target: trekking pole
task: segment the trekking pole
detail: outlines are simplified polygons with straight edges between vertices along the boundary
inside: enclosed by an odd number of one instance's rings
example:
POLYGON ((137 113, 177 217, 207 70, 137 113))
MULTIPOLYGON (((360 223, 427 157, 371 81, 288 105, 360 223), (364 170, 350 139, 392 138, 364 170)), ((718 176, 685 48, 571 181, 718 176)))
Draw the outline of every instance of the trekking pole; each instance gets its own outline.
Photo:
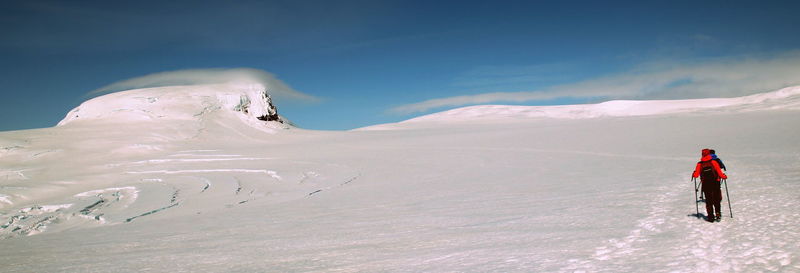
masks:
POLYGON ((727 202, 728 200, 729 206, 729 210, 731 218, 733 218, 732 210, 731 205, 729 194, 728 192, 727 179, 723 179, 723 183, 725 184, 726 192, 727 202))
POLYGON ((700 218, 699 209, 699 207, 697 199, 697 192, 698 194, 696 178, 692 177, 692 179, 695 185, 694 187, 695 191, 694 193, 695 195, 696 213, 696 217, 699 218, 700 218))
MULTIPOLYGON (((700 180, 700 183, 696 183, 695 188, 694 186, 694 191, 698 192, 697 193, 698 198, 697 201, 706 199, 704 198, 703 197, 703 192, 699 189, 703 187, 703 182, 704 181, 700 180)), ((697 180, 697 178, 695 176, 693 179, 697 180)))
MULTIPOLYGON (((700 183, 696 183, 695 190, 696 191, 698 196, 698 200, 704 200, 703 192, 701 191, 700 190, 702 186, 702 180, 700 183)), ((692 178, 695 179, 696 181, 696 178, 692 178)))
POLYGON ((695 191, 698 193, 698 200, 700 199, 704 199, 701 197, 703 197, 701 192, 699 192, 701 185, 702 187, 702 182, 700 183, 696 183, 695 191))

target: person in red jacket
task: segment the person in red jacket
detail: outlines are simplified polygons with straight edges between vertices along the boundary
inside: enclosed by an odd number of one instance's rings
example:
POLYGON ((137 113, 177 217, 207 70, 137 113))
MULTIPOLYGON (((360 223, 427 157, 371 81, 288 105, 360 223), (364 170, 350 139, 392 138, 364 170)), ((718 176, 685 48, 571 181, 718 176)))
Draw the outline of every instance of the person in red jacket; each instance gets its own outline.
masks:
POLYGON ((695 178, 700 177, 703 192, 706 197, 706 205, 707 215, 706 220, 710 222, 721 220, 721 202, 722 200, 720 179, 727 179, 726 174, 721 169, 719 165, 712 157, 709 149, 703 149, 701 152, 702 157, 696 165, 695 170, 691 176, 695 178))

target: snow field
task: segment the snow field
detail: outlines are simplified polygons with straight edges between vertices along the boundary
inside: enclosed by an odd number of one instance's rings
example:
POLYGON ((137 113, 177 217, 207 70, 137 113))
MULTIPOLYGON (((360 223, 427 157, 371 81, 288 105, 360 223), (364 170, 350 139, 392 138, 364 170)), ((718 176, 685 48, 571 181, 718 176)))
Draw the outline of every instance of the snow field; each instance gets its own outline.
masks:
POLYGON ((601 117, 566 119, 495 116, 469 121, 432 118, 345 132, 326 132, 256 128, 224 110, 204 111, 196 119, 150 124, 130 123, 131 131, 110 130, 105 120, 84 120, 49 129, 0 133, 1 171, 7 178, 0 177, 0 217, 2 241, 0 262, 5 272, 103 272, 109 270, 151 272, 564 272, 800 272, 798 203, 800 163, 798 112, 790 107, 778 107, 780 98, 769 95, 768 105, 728 103, 725 111, 697 111, 630 117, 601 117), (721 223, 708 223, 695 217, 693 184, 689 178, 702 148, 715 148, 729 168, 729 189, 735 219, 725 212, 721 223))

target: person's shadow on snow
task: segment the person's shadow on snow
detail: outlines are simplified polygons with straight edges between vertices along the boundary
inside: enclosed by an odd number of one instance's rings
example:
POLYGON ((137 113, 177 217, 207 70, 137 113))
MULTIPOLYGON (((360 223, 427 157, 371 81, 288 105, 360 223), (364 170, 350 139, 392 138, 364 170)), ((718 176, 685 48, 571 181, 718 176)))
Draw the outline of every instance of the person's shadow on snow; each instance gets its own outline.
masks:
POLYGON ((697 214, 692 214, 686 215, 690 217, 695 217, 699 219, 705 219, 706 215, 702 213, 695 213, 697 214))

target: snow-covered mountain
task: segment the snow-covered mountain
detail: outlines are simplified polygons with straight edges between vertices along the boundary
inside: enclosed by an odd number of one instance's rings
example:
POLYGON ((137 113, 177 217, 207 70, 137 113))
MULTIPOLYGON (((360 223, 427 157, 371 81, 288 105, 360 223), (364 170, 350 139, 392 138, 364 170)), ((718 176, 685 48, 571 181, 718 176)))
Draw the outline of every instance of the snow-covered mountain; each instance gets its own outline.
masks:
POLYGON ((266 87, 261 84, 240 84, 228 83, 226 84, 179 86, 172 86, 132 90, 109 94, 86 101, 68 113, 58 126, 89 121, 97 121, 112 122, 117 124, 150 122, 163 123, 174 121, 194 121, 219 118, 236 114, 242 121, 255 127, 263 127, 266 121, 286 122, 279 116, 266 87))
MULTIPOLYGON (((182 163, 209 162, 219 165, 229 162, 267 160, 260 157, 242 157, 230 155, 194 155, 192 151, 175 153, 174 148, 190 143, 234 142, 241 144, 243 148, 292 127, 289 122, 278 114, 265 87, 259 84, 216 84, 212 85, 173 86, 132 90, 110 94, 88 100, 68 113, 56 127, 36 130, 9 132, 0 138, 4 176, 7 183, 20 186, 10 186, 0 194, 0 208, 15 208, 19 212, 8 214, 0 232, 0 238, 36 234, 45 230, 79 227, 98 223, 109 224, 127 222, 137 217, 130 206, 152 206, 162 202, 136 202, 153 183, 137 186, 128 185, 117 187, 118 180, 102 177, 138 174, 135 167, 174 162, 182 163), (152 159, 165 151, 171 151, 174 158, 152 159), (65 204, 41 205, 46 199, 65 204), (38 177, 32 187, 27 181, 38 177), (109 185, 104 189, 94 189, 99 185, 109 185), (90 183, 95 180, 104 180, 98 184, 90 183), (142 160, 126 162, 136 157, 142 160)), ((181 171, 176 173, 234 172, 272 174, 272 171, 234 168, 181 171)), ((177 205, 179 187, 172 185, 166 188, 175 188, 175 194, 166 205, 177 205)), ((144 177, 148 173, 174 172, 170 170, 141 171, 144 177)), ((139 178, 140 182, 153 182, 161 179, 139 178)), ((198 147, 197 153, 209 152, 198 147)))
POLYGON ((800 87, 790 87, 779 90, 765 93, 733 98, 720 98, 681 100, 653 100, 649 101, 615 100, 596 104, 576 105, 538 106, 481 105, 456 109, 415 118, 406 122, 432 121, 472 121, 480 119, 538 118, 536 117, 549 118, 580 119, 604 117, 621 117, 655 115, 700 112, 704 113, 717 111, 734 112, 785 109, 795 110, 800 109, 800 87))
POLYGON ((0 133, 0 266, 4 272, 104 272, 108 271, 193 272, 572 272, 727 272, 800 271, 799 223, 800 131, 800 87, 740 98, 661 101, 615 101, 590 105, 534 107, 510 106, 479 106, 457 109, 402 122, 343 132, 306 131, 282 123, 263 86, 231 84, 150 88, 110 94, 90 100, 70 112, 57 127, 0 133), (715 148, 728 167, 730 202, 735 218, 726 217, 721 223, 707 223, 697 218, 693 183, 688 179, 702 148, 715 148))

